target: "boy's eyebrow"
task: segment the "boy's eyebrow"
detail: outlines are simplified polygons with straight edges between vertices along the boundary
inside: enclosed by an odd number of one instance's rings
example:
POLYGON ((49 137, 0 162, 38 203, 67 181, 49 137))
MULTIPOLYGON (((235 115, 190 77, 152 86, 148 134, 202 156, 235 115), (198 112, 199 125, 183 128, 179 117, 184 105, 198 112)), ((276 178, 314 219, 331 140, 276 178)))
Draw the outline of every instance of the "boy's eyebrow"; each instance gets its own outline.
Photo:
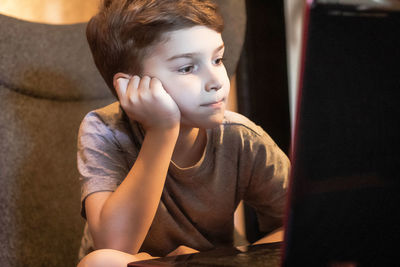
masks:
MULTIPOLYGON (((195 55, 199 53, 185 53, 181 54, 175 55, 167 59, 167 61, 171 61, 176 59, 179 58, 191 58, 195 55)), ((214 51, 214 53, 215 53, 223 49, 224 48, 224 44, 220 45, 222 46, 217 47, 214 51)))

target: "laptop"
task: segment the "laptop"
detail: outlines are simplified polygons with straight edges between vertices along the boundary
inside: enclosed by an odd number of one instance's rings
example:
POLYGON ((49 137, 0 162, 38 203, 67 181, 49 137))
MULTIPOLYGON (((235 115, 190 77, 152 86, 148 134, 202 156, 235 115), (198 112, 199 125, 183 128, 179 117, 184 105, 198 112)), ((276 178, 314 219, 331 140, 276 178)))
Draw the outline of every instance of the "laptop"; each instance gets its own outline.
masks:
POLYGON ((400 0, 308 0, 305 15, 302 66, 298 98, 297 115, 291 154, 292 168, 290 182, 282 266, 395 266, 400 264, 397 256, 400 237, 400 0))

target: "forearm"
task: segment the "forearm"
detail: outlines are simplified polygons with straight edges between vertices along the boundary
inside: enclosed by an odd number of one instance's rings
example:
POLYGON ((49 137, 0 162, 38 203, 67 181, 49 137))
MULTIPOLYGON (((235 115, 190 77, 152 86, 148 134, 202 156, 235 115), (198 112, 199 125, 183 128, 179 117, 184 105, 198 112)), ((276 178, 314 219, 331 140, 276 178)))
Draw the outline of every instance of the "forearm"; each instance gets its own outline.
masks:
POLYGON ((158 206, 164 185, 168 169, 178 134, 179 130, 174 128, 166 131, 148 131, 146 135, 139 154, 132 168, 127 176, 114 193, 113 192, 104 204, 99 217, 97 232, 95 243, 97 248, 111 248, 133 253, 137 253, 142 244, 152 222, 158 206))
POLYGON ((253 243, 253 245, 266 243, 270 243, 283 241, 284 232, 283 227, 280 227, 257 241, 253 243))

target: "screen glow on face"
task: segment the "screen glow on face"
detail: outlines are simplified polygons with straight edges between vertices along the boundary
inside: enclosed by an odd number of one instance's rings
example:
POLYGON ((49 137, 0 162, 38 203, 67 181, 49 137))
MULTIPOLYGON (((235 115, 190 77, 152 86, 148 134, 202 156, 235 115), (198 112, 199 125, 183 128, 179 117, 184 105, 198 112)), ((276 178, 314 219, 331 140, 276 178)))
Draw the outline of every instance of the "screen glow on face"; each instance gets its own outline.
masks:
POLYGON ((155 45, 151 53, 143 62, 143 74, 160 79, 165 89, 171 96, 177 104, 182 114, 182 122, 191 126, 205 128, 214 127, 218 125, 222 122, 229 92, 230 85, 226 70, 223 63, 224 45, 221 34, 209 28, 202 26, 194 26, 194 27, 178 30, 166 33, 166 41, 160 43, 155 45))

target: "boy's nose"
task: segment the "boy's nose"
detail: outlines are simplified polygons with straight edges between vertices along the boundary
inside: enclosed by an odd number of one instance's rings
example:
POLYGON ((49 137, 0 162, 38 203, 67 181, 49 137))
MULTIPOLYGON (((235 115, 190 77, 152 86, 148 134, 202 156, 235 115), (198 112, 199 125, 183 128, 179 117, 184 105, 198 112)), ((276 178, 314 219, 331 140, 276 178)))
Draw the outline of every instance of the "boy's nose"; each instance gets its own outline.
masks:
POLYGON ((213 70, 208 70, 208 77, 207 82, 205 86, 205 90, 208 92, 213 90, 217 91, 223 87, 222 77, 219 77, 222 75, 218 75, 218 73, 216 70, 212 71, 213 70))
POLYGON ((208 92, 213 90, 217 91, 222 88, 222 84, 220 83, 216 84, 218 83, 213 84, 211 86, 211 84, 206 86, 206 91, 208 92))

